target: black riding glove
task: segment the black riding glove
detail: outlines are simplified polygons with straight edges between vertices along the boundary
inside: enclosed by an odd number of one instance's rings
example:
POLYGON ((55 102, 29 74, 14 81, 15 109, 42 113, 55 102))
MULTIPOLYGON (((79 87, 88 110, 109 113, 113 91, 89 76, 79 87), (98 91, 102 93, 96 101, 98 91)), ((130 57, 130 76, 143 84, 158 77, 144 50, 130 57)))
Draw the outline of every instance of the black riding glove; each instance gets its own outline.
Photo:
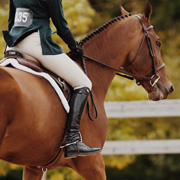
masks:
POLYGON ((77 56, 82 56, 83 54, 83 47, 78 44, 80 43, 77 42, 75 47, 70 49, 72 50, 71 51, 77 56))

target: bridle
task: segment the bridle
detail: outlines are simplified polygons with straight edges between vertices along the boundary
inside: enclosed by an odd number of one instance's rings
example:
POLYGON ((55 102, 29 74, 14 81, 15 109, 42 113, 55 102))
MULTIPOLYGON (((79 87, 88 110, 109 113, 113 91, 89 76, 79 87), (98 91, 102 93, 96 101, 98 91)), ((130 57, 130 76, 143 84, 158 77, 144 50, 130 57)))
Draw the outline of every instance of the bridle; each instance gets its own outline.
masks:
POLYGON ((122 76, 131 80, 134 80, 134 78, 139 79, 141 80, 136 80, 136 84, 138 85, 142 85, 142 82, 145 81, 150 81, 151 86, 154 86, 159 81, 160 77, 156 72, 165 67, 165 65, 164 63, 159 66, 156 69, 155 64, 155 55, 152 44, 151 38, 148 32, 149 30, 153 29, 153 27, 152 25, 148 27, 145 26, 140 16, 136 15, 133 15, 138 18, 142 26, 144 35, 142 41, 138 50, 133 60, 127 65, 118 69, 115 68, 106 64, 89 57, 82 55, 83 67, 86 74, 87 74, 86 66, 85 62, 84 58, 85 59, 95 62, 113 70, 117 72, 119 72, 115 74, 122 76), (152 59, 152 73, 146 76, 143 76, 128 72, 127 73, 124 69, 130 66, 136 59, 140 53, 144 44, 145 40, 146 39, 151 57, 152 59))
POLYGON ((159 81, 160 77, 157 73, 157 71, 158 71, 164 67, 165 67, 165 64, 164 63, 158 67, 156 69, 155 64, 155 54, 153 49, 152 44, 151 38, 148 32, 149 30, 153 29, 153 26, 152 25, 148 27, 145 26, 140 16, 136 15, 135 15, 139 20, 142 26, 144 34, 140 47, 137 52, 133 60, 127 65, 123 67, 123 69, 127 68, 129 66, 134 62, 141 51, 142 48, 144 44, 145 40, 146 39, 148 46, 149 50, 152 60, 152 68, 153 72, 151 77, 151 74, 150 74, 147 76, 142 77, 143 79, 143 80, 140 80, 139 80, 135 82, 139 85, 143 84, 141 83, 143 82, 141 81, 146 80, 146 78, 148 78, 147 81, 149 78, 151 86, 153 86, 159 81))

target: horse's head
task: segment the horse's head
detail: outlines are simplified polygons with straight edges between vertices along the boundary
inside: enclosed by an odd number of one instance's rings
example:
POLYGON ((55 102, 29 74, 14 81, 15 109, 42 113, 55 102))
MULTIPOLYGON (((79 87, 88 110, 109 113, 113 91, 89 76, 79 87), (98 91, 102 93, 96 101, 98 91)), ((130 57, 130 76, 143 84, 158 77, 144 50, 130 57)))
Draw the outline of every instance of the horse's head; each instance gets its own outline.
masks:
MULTIPOLYGON (((148 98, 151 100, 159 100, 167 98, 168 94, 172 92, 174 88, 169 78, 162 59, 161 54, 160 48, 161 44, 160 38, 158 37, 153 29, 153 27, 150 23, 150 19, 152 11, 151 3, 147 0, 145 7, 144 14, 140 15, 134 16, 134 25, 133 27, 134 31, 134 35, 130 42, 132 47, 127 57, 126 62, 124 66, 124 70, 133 74, 136 80, 138 85, 142 85, 148 93, 148 98)), ((130 14, 121 7, 121 11, 123 15, 130 14)))

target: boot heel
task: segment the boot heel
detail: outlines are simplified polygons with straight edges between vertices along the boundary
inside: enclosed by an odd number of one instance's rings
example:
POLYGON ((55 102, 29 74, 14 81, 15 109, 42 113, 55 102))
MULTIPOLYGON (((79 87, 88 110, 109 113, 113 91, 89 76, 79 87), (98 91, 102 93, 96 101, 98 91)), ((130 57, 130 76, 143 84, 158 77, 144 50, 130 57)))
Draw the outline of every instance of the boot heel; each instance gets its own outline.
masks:
POLYGON ((77 151, 77 145, 75 144, 71 144, 71 145, 64 147, 64 157, 67 158, 76 158, 78 154, 77 151))
POLYGON ((76 158, 77 157, 77 153, 76 152, 72 153, 71 151, 71 153, 67 152, 64 152, 64 158, 68 159, 69 158, 76 158))

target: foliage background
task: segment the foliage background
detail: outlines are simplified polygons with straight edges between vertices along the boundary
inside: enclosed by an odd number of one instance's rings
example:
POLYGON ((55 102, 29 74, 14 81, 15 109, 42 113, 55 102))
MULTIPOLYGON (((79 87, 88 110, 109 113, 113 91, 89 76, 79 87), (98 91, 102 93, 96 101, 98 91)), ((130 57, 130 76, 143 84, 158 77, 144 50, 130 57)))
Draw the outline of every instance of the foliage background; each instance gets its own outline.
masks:
MULTIPOLYGON (((116 180, 118 179, 127 180, 179 180, 180 174, 180 155, 159 155, 137 156, 131 156, 126 155, 122 156, 103 156, 106 164, 107 180, 116 180)), ((162 42, 162 56, 166 64, 167 69, 176 91, 168 98, 175 99, 180 99, 180 82, 179 84, 180 76, 180 33, 180 0, 175 0, 171 1, 167 0, 151 0, 153 11, 151 22, 154 26, 156 32, 160 37, 162 42)), ((78 41, 85 36, 85 35, 109 20, 114 17, 120 15, 119 6, 121 3, 131 14, 142 13, 144 8, 145 0, 68 0, 64 0, 63 3, 65 13, 69 26, 78 41)), ((124 119, 109 119, 109 128, 107 140, 122 140, 157 139, 180 139, 180 118, 146 118, 140 119, 136 118, 124 119)), ((124 79, 116 77, 113 81, 106 97, 106 101, 125 101, 142 100, 146 99, 146 92, 141 87, 137 87, 134 83, 124 79)), ((17 180, 21 179, 22 171, 22 167, 0 161, 0 180, 17 180)), ((74 172, 66 168, 61 168, 48 172, 48 180, 80 180, 82 179, 74 172)), ((0 0, 0 31, 7 29, 8 11, 8 0, 0 0)), ((3 52, 5 45, 1 32, 0 34, 0 43, 1 47, 0 52, 0 59, 3 59, 3 52)), ((54 40, 62 46, 67 52, 69 48, 60 40, 58 36, 53 35, 54 40)), ((55 29, 52 25, 52 30, 56 30, 55 29)))

